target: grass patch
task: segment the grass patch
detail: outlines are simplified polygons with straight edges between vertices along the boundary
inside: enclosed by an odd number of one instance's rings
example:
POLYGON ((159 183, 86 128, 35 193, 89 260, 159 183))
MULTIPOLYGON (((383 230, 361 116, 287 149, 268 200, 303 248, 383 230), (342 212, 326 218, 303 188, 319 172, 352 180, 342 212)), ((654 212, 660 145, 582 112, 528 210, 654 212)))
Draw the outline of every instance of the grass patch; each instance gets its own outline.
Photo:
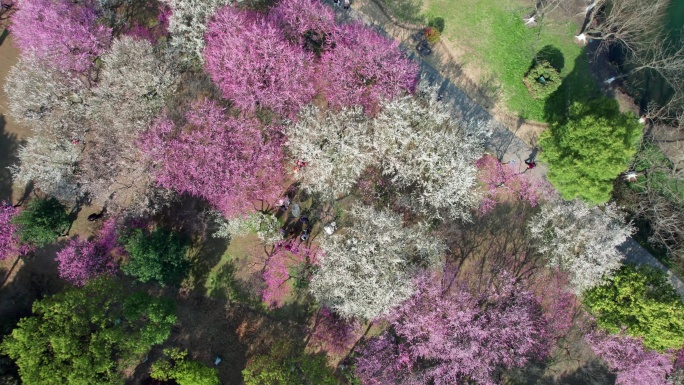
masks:
MULTIPOLYGON (((553 47, 560 53, 562 60, 558 69, 564 79, 572 74, 572 87, 566 87, 565 95, 572 100, 585 99, 598 93, 599 89, 589 72, 589 64, 583 49, 573 43, 573 36, 579 28, 574 22, 563 22, 549 19, 540 27, 528 28, 524 25, 521 17, 530 12, 531 8, 515 2, 492 0, 425 0, 424 6, 426 18, 442 17, 446 22, 442 36, 449 44, 465 48, 468 53, 465 58, 496 77, 502 87, 504 101, 509 110, 521 117, 538 121, 548 121, 548 113, 547 98, 535 99, 531 96, 522 79, 531 66, 536 55, 547 47, 553 47)), ((551 107, 560 109, 556 113, 564 113, 567 103, 551 103, 551 107)))

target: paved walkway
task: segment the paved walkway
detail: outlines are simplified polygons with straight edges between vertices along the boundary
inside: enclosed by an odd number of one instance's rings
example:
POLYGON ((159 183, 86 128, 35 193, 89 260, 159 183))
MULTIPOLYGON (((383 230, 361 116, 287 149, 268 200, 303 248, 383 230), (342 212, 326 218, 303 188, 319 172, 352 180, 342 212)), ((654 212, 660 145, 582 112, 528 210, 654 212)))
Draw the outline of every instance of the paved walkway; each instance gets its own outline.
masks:
MULTIPOLYGON (((363 13, 351 8, 346 14, 342 14, 342 18, 358 20, 370 25, 374 25, 389 36, 402 42, 402 46, 413 60, 419 63, 421 67, 421 74, 430 84, 439 86, 439 92, 443 97, 443 102, 451 105, 454 116, 472 122, 483 121, 490 122, 492 129, 492 135, 486 144, 487 150, 505 162, 513 160, 523 169, 527 167, 522 163, 532 155, 534 150, 508 128, 493 118, 489 111, 484 108, 467 94, 448 77, 443 76, 441 71, 434 67, 440 67, 440 62, 420 57, 414 48, 415 44, 410 44, 411 40, 406 38, 407 33, 414 33, 409 26, 393 25, 384 12, 369 12, 363 13), (370 17, 385 18, 381 21, 370 17)), ((654 257, 631 237, 617 248, 625 255, 625 262, 651 266, 666 273, 670 282, 682 298, 684 298, 684 282, 654 257)), ((532 175, 544 179, 548 170, 545 165, 541 164, 533 169, 532 175)), ((442 71, 447 74, 454 71, 442 71)), ((374 2, 366 5, 374 6, 374 2)))

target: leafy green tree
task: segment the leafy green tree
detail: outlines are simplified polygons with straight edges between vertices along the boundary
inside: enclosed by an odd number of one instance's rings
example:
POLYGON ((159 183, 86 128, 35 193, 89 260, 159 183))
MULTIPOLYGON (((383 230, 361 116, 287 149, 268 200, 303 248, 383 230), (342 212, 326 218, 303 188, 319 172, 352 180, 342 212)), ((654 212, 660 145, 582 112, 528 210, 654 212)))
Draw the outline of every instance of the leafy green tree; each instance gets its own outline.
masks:
POLYGON ((567 201, 578 197, 593 203, 603 203, 608 201, 613 187, 613 180, 626 169, 630 160, 636 152, 636 146, 642 135, 641 127, 633 115, 620 113, 616 102, 603 97, 585 104, 575 103, 569 108, 568 119, 563 123, 555 123, 540 136, 539 145, 543 150, 539 158, 549 164, 548 178, 567 201))
POLYGON ((289 344, 282 342, 275 345, 271 350, 269 354, 257 356, 251 359, 242 373, 245 385, 335 385, 339 384, 338 380, 334 377, 332 369, 328 367, 325 355, 320 354, 315 355, 298 352, 289 344))
POLYGON ((188 245, 186 239, 176 233, 163 228, 158 228, 148 233, 140 229, 134 229, 123 235, 121 241, 130 257, 121 265, 122 272, 135 277, 144 283, 154 279, 163 285, 179 283, 186 274, 189 267, 189 262, 186 257, 188 245))
POLYGON ((19 226, 18 232, 22 243, 26 243, 38 247, 43 247, 55 241, 57 237, 63 233, 70 224, 70 220, 66 212, 66 207, 53 197, 48 199, 35 199, 29 202, 26 207, 17 216, 13 218, 12 222, 19 226))
POLYGON ((124 384, 121 371, 133 363, 148 351, 152 345, 161 343, 167 338, 176 319, 174 305, 171 301, 150 296, 144 293, 125 295, 118 284, 109 280, 100 279, 90 282, 82 288, 75 288, 33 303, 34 316, 21 319, 18 325, 0 346, 0 350, 16 361, 23 384, 59 385, 124 384))
POLYGON ((684 342, 684 304, 667 280, 663 272, 647 266, 636 267, 632 265, 625 265, 604 285, 595 287, 585 294, 585 302, 594 315, 599 326, 606 329, 612 333, 618 333, 624 328, 626 333, 635 337, 643 337, 644 346, 648 348, 663 351, 669 348, 680 348, 684 342))
POLYGON ((154 363, 151 369, 151 378, 163 381, 175 380, 180 385, 220 385, 216 369, 205 366, 198 362, 186 359, 187 355, 187 351, 181 351, 177 348, 165 349, 164 352, 169 359, 160 360, 154 363))

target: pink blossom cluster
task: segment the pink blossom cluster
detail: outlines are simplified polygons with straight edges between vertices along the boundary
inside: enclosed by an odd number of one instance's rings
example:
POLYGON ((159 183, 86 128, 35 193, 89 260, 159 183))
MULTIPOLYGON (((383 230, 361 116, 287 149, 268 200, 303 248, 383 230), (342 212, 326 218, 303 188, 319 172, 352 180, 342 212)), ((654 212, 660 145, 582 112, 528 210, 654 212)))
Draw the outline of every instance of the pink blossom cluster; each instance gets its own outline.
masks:
POLYGON ((551 196, 553 190, 547 182, 541 179, 533 177, 532 175, 519 170, 515 165, 510 163, 504 164, 491 155, 486 155, 478 160, 476 164, 479 170, 479 180, 483 184, 485 191, 485 196, 480 207, 480 212, 485 214, 491 211, 497 203, 518 200, 526 201, 533 207, 537 205, 541 201, 547 199, 551 196))
POLYGON ((139 146, 145 157, 155 163, 154 175, 161 186, 205 199, 224 214, 225 218, 234 218, 252 210, 256 201, 260 200, 270 202, 275 201, 280 194, 283 181, 281 135, 278 130, 269 128, 263 129, 257 120, 246 118, 235 118, 226 114, 225 110, 212 101, 203 101, 195 105, 186 115, 188 124, 181 129, 165 115, 158 119, 147 132, 140 136, 139 146))
POLYGON ((465 379, 486 385, 498 383, 498 374, 502 370, 523 366, 531 360, 544 358, 549 351, 545 320, 541 313, 539 303, 532 293, 522 290, 512 281, 498 288, 492 288, 478 295, 473 295, 468 288, 461 286, 443 288, 438 277, 424 275, 416 281, 417 290, 415 294, 386 318, 392 328, 367 345, 357 363, 357 374, 364 384, 430 384, 441 385, 465 383, 465 379))
POLYGON ((262 294, 262 300, 269 305, 270 308, 277 308, 282 306, 292 290, 292 286, 288 281, 291 279, 307 279, 308 267, 317 264, 317 258, 314 251, 300 244, 294 240, 289 240, 276 243, 272 251, 266 261, 263 273, 263 277, 265 284, 265 288, 262 294))
POLYGON ((97 6, 95 1, 76 2, 67 0, 18 0, 18 9, 13 16, 11 30, 21 51, 23 56, 39 60, 61 71, 83 73, 88 71, 93 65, 96 58, 110 46, 112 35, 111 29, 98 22, 97 6))
POLYGON ((310 343, 314 346, 333 354, 339 355, 343 354, 354 344, 357 334, 360 329, 361 325, 357 320, 351 320, 342 318, 327 307, 322 307, 312 328, 310 343))
POLYGON ((403 92, 414 92, 419 67, 407 58, 399 48, 398 43, 359 23, 336 25, 332 11, 317 0, 282 1, 265 17, 251 11, 242 11, 230 6, 219 10, 208 27, 204 54, 207 71, 225 96, 243 110, 251 112, 260 107, 268 108, 288 118, 295 117, 301 106, 311 101, 318 89, 333 108, 361 105, 370 114, 377 112, 380 100, 393 98, 403 92))
POLYGON ((142 24, 135 20, 130 26, 127 26, 123 33, 139 40, 145 39, 154 45, 163 36, 168 35, 169 19, 172 12, 170 7, 165 4, 158 4, 159 8, 157 18, 157 23, 154 25, 149 27, 142 24))
POLYGON ((315 92, 312 82, 314 75, 311 55, 288 43, 280 30, 264 17, 254 12, 239 10, 233 7, 224 7, 218 11, 207 28, 204 54, 206 65, 206 69, 225 97, 234 102, 236 106, 251 113, 260 107, 265 107, 290 118, 294 118, 302 105, 307 104, 312 98, 315 92))
POLYGON ((281 1, 269 11, 269 18, 281 29, 288 40, 301 47, 307 49, 311 42, 310 40, 319 38, 323 39, 321 46, 322 51, 334 48, 336 39, 338 39, 340 30, 335 21, 335 14, 331 9, 317 0, 290 0, 286 1, 281 1))
POLYGON ((19 226, 13 223, 12 224, 12 219, 18 214, 18 210, 10 204, 4 201, 0 202, 0 260, 3 260, 11 256, 19 255, 18 256, 24 255, 31 251, 31 246, 20 243, 20 238, 18 232, 19 226))
POLYGON ((617 374, 616 385, 640 385, 644 384, 657 385, 667 385, 666 377, 673 369, 671 354, 667 354, 645 349, 641 340, 627 335, 609 335, 599 332, 593 332, 586 336, 587 341, 595 353, 604 360, 610 369, 617 374))
POLYGON ((67 246, 57 253, 56 260, 58 263, 58 269, 60 277, 77 286, 83 286, 90 280, 98 276, 108 274, 115 274, 119 268, 113 256, 123 254, 125 251, 118 241, 116 220, 112 218, 104 222, 103 226, 98 233, 95 239, 91 241, 77 237, 70 240, 67 246))
POLYGON ((380 101, 390 99, 404 92, 413 92, 417 81, 418 65, 404 57, 404 53, 399 48, 399 43, 382 35, 358 22, 341 26, 335 49, 330 50, 323 53, 317 75, 321 84, 319 86, 331 106, 337 108, 361 105, 368 114, 373 115, 378 111, 380 101))
POLYGON ((539 299, 546 322, 548 336, 555 341, 567 335, 573 325, 576 318, 581 311, 581 305, 574 293, 570 289, 570 282, 567 273, 556 270, 548 270, 550 271, 538 272, 533 279, 532 290, 539 299))

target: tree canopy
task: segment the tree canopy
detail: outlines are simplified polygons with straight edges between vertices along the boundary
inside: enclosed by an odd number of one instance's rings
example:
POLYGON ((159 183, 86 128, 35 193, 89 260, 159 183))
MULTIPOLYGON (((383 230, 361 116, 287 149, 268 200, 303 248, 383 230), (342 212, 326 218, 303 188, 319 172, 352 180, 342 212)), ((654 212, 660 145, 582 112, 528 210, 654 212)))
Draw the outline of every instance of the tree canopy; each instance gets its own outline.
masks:
POLYGON ((216 369, 208 367, 196 361, 187 359, 188 352, 175 348, 170 349, 164 349, 165 358, 154 363, 151 369, 151 378, 164 381, 174 380, 179 385, 220 385, 216 369))
POLYGON ((613 180, 626 169, 630 160, 636 152, 636 146, 642 135, 641 126, 633 115, 620 113, 614 100, 602 98, 584 104, 576 103, 570 106, 566 122, 552 124, 551 128, 543 132, 539 140, 539 146, 543 149, 539 158, 549 164, 548 178, 565 199, 581 198, 591 203, 603 203, 609 201, 613 187, 613 180))
POLYGON ((83 385, 98 384, 124 384, 121 371, 142 357, 152 345, 161 343, 168 337, 171 327, 176 320, 172 301, 153 297, 141 292, 127 295, 122 292, 120 284, 108 280, 98 279, 81 288, 75 288, 35 302, 33 306, 33 316, 22 319, 10 335, 6 337, 1 346, 2 351, 16 361, 23 384, 51 384, 57 385, 68 384, 83 385))
POLYGON ((339 383, 333 374, 332 369, 328 367, 325 355, 318 354, 316 355, 299 352, 290 344, 283 342, 278 342, 268 354, 260 355, 251 359, 243 371, 245 385, 299 385, 303 384, 330 385, 335 385, 339 383))

